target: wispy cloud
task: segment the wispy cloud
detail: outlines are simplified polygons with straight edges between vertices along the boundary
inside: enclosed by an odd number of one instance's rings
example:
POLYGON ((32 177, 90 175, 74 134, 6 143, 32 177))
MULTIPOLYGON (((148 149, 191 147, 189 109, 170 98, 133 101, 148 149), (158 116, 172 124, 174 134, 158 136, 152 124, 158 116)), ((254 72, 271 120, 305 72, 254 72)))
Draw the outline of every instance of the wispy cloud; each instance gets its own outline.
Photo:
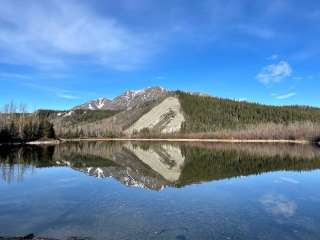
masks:
POLYGON ((0 79, 5 79, 9 80, 13 79, 17 80, 18 79, 31 79, 31 76, 25 74, 13 73, 7 72, 3 72, 1 73, 0 74, 0 79))
POLYGON ((60 98, 71 100, 80 99, 80 97, 73 95, 65 93, 59 93, 56 95, 60 98))
MULTIPOLYGON (((209 42, 216 41, 224 42, 230 48, 230 32, 238 37, 253 37, 264 40, 276 37, 278 32, 268 20, 273 20, 273 15, 263 10, 275 4, 260 3, 264 7, 254 6, 258 9, 249 16, 242 1, 227 4, 223 1, 214 1, 206 0, 200 3, 195 2, 181 5, 178 1, 163 2, 151 1, 142 1, 134 5, 128 1, 84 1, 70 0, 61 2, 57 0, 36 1, 2 0, 0 11, 0 62, 13 64, 30 65, 39 67, 68 66, 74 64, 98 64, 116 69, 124 70, 133 69, 147 62, 160 51, 171 46, 177 47, 176 43, 192 43, 192 46, 203 46, 209 42), (257 16, 265 21, 255 22, 257 16)), ((278 11, 285 8, 276 7, 278 11)), ((233 44, 237 39, 231 38, 233 44)), ((244 43, 248 43, 248 38, 244 43)))
POLYGON ((43 91, 45 91, 51 94, 63 99, 72 100, 81 99, 81 97, 79 95, 83 95, 83 93, 81 94, 81 92, 73 91, 68 90, 59 88, 44 86, 28 82, 26 83, 22 83, 22 85, 27 87, 43 91))
POLYGON ((300 182, 292 178, 286 177, 280 177, 280 181, 286 182, 294 184, 299 184, 300 182))
POLYGON ((290 77, 292 74, 292 68, 288 62, 284 61, 280 61, 280 62, 276 64, 272 64, 265 67, 257 74, 256 78, 262 83, 267 85, 273 83, 277 83, 288 77, 290 77))
POLYGON ((297 95, 295 92, 291 92, 286 94, 280 95, 274 95, 275 98, 280 100, 287 99, 293 97, 297 95))
POLYGON ((99 15, 93 12, 90 7, 81 5, 81 2, 72 0, 61 3, 60 1, 45 1, 46 5, 35 1, 24 2, 13 0, 5 0, 1 2, 0 15, 0 20, 6 21, 6 25, 0 27, 0 62, 5 63, 30 65, 35 66, 63 66, 74 63, 87 64, 85 63, 99 64, 116 69, 123 70, 131 69, 145 62, 155 51, 155 39, 148 35, 132 31, 121 24, 113 18, 99 15))

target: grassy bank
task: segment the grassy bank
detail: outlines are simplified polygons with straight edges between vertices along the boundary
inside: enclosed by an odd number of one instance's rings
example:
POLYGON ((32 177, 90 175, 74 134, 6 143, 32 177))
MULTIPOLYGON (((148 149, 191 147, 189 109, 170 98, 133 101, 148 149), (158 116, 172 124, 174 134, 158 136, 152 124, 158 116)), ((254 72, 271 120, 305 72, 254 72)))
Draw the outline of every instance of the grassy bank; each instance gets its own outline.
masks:
POLYGON ((71 142, 92 141, 127 141, 148 142, 192 142, 213 143, 278 143, 305 144, 310 144, 314 143, 313 141, 301 140, 291 140, 281 139, 277 140, 259 139, 248 139, 244 140, 238 139, 206 139, 186 138, 76 138, 72 139, 62 139, 62 142, 71 142))
POLYGON ((166 134, 162 134, 158 132, 148 130, 142 131, 129 137, 133 138, 160 138, 169 139, 173 138, 178 139, 210 139, 230 141, 248 141, 246 140, 255 141, 303 141, 314 142, 319 140, 320 134, 320 124, 316 123, 308 122, 294 122, 296 123, 284 124, 269 123, 254 125, 248 125, 242 128, 238 129, 225 129, 208 132, 188 133, 181 132, 181 133, 166 134))

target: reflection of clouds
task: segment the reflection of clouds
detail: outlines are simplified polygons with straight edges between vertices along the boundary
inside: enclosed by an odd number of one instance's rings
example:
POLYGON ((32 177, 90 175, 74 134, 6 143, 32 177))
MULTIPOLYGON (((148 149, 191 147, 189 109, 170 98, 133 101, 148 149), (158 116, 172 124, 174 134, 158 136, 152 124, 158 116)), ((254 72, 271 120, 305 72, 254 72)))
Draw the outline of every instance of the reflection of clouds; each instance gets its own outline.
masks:
POLYGON ((280 181, 294 184, 299 184, 300 182, 292 178, 288 177, 280 177, 279 179, 280 181))
POLYGON ((280 194, 273 193, 271 194, 267 194, 263 196, 260 200, 260 202, 265 208, 268 212, 270 212, 275 215, 278 215, 286 217, 290 217, 294 215, 296 211, 297 207, 295 202, 286 198, 286 197, 280 194))

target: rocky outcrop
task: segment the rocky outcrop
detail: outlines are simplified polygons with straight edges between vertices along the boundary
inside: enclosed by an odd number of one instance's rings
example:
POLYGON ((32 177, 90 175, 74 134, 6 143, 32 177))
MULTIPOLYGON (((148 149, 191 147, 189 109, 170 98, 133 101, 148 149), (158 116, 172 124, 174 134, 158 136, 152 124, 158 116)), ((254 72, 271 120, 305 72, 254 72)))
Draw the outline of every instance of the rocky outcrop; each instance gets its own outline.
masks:
POLYGON ((130 127, 126 131, 126 133, 131 134, 135 132, 138 132, 146 128, 154 130, 158 132, 165 133, 170 133, 179 132, 182 124, 185 120, 182 111, 180 103, 178 98, 171 96, 173 97, 168 97, 141 117, 130 127))

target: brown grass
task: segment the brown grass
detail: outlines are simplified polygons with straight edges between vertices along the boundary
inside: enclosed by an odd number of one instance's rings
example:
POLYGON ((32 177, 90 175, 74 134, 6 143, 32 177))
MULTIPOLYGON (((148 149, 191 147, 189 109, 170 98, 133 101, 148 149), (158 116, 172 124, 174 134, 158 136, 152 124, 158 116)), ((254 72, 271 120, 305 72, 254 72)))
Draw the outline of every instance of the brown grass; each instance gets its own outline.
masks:
POLYGON ((154 132, 150 132, 146 134, 140 133, 130 137, 135 138, 169 138, 192 139, 227 139, 250 140, 300 140, 313 141, 319 138, 320 134, 320 124, 309 122, 299 122, 293 123, 287 125, 271 123, 268 123, 256 125, 249 125, 242 129, 237 129, 233 130, 229 129, 212 132, 200 133, 181 133, 165 134, 161 134, 154 132))

